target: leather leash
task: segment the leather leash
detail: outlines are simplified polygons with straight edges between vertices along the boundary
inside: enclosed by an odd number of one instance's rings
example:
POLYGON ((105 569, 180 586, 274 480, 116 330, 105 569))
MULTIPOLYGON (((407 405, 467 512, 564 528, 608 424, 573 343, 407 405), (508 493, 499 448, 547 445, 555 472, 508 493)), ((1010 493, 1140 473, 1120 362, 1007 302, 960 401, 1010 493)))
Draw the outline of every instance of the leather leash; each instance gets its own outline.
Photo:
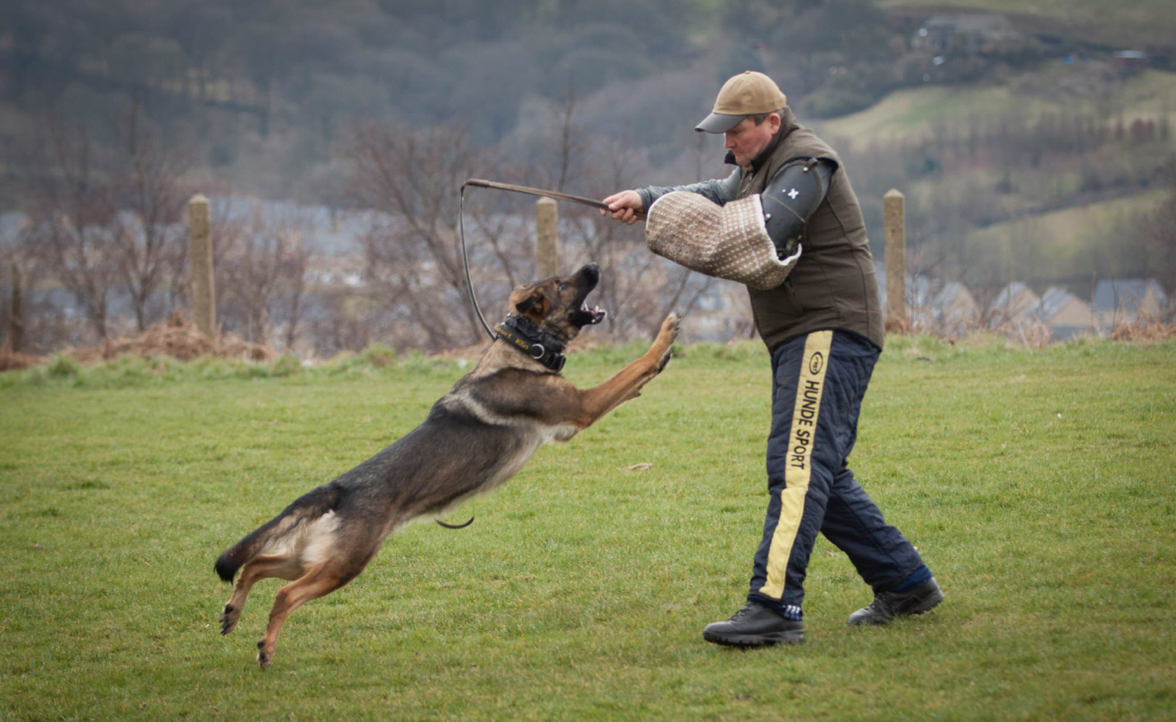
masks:
MULTIPOLYGON (((577 203, 608 211, 608 205, 595 199, 560 192, 481 179, 471 178, 462 183, 459 193, 459 237, 468 294, 479 320, 492 341, 498 337, 485 320, 475 294, 470 274, 468 255, 464 232, 464 193, 467 186, 479 187, 521 193, 577 203)), ((637 218, 642 219, 646 217, 644 212, 637 211, 637 218)))
MULTIPOLYGON (((608 211, 608 206, 601 201, 586 197, 555 191, 498 182, 481 179, 471 178, 466 181, 465 185, 501 190, 551 198, 585 205, 608 211)), ((636 211, 637 217, 643 219, 646 215, 642 212, 636 211)))

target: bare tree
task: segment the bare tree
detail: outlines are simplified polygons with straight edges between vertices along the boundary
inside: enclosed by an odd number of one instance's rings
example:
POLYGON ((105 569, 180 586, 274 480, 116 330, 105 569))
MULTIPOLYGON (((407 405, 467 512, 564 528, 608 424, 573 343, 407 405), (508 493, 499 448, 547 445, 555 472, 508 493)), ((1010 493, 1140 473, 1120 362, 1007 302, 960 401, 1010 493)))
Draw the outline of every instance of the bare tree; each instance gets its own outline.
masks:
MULTIPOLYGON (((668 311, 688 313, 714 284, 712 279, 662 259, 646 249, 639 228, 626 226, 601 216, 596 210, 569 209, 569 249, 584 260, 599 263, 605 271, 597 291, 601 303, 609 312, 606 328, 611 336, 622 338, 649 335, 668 311)), ((597 137, 584 145, 585 155, 596 162, 581 162, 580 180, 588 196, 601 198, 619 189, 632 187, 641 159, 628 145, 624 137, 617 140, 597 137)))
POLYGON ((249 226, 237 223, 223 241, 218 276, 225 281, 223 294, 224 318, 227 324, 235 325, 245 339, 257 343, 267 343, 275 326, 284 327, 283 340, 287 349, 295 344, 304 311, 312 253, 303 242, 304 224, 293 222, 266 223, 262 221, 249 226))
POLYGON ((47 254, 39 243, 36 226, 27 215, 17 228, 11 229, 11 234, 0 240, 0 269, 7 269, 7 273, 0 272, 0 278, 9 282, 0 303, 8 320, 6 326, 8 333, 6 342, 10 350, 36 354, 69 343, 72 335, 59 305, 44 289, 44 281, 53 277, 47 270, 47 254))
MULTIPOLYGON (((246 230, 246 225, 235 213, 241 201, 233 196, 232 188, 228 188, 222 193, 213 198, 210 205, 210 235, 212 242, 213 264, 215 279, 215 302, 218 310, 225 305, 231 286, 228 270, 229 260, 241 248, 242 237, 246 230)), ((186 298, 189 291, 186 281, 180 284, 178 295, 186 298)))
POLYGON ((9 260, 2 246, 0 246, 0 273, 7 269, 7 286, 0 285, 0 316, 3 320, 4 343, 0 347, 19 354, 24 348, 25 326, 24 301, 24 281, 19 268, 15 260, 9 260))
POLYGON ((108 332, 108 296, 118 277, 118 268, 111 253, 115 242, 116 210, 109 186, 101 174, 95 148, 86 129, 66 127, 55 115, 48 115, 43 123, 44 135, 33 160, 40 172, 32 176, 29 214, 33 223, 24 239, 28 253, 41 257, 52 275, 68 290, 83 313, 93 333, 98 339, 106 340, 108 332))
POLYGON ((171 280, 181 276, 186 258, 186 232, 181 220, 189 190, 182 180, 193 162, 184 152, 169 150, 157 134, 142 126, 137 103, 131 108, 127 121, 128 153, 113 180, 113 195, 122 213, 114 215, 118 225, 114 233, 113 251, 122 283, 131 301, 138 329, 142 332, 153 319, 147 314, 149 298, 171 280))
POLYGON ((264 344, 267 340, 270 316, 269 302, 275 287, 281 242, 278 236, 264 231, 255 231, 242 234, 239 246, 234 253, 227 255, 222 277, 228 280, 222 317, 226 323, 236 325, 239 333, 248 341, 264 344))
POLYGON ((549 120, 543 128, 544 132, 537 139, 540 160, 530 171, 536 186, 563 191, 573 179, 581 179, 591 158, 591 140, 577 121, 577 99, 574 85, 569 84, 566 94, 560 103, 552 103, 547 106, 549 120))
MULTIPOLYGON (((350 167, 352 203, 381 213, 362 240, 370 288, 385 302, 405 309, 425 333, 427 346, 435 349, 471 343, 484 333, 473 307, 466 301, 466 281, 458 244, 459 189, 464 181, 490 160, 485 152, 472 147, 463 128, 439 125, 419 132, 370 124, 360 125, 344 155, 350 167)), ((466 199, 467 231, 481 230, 491 242, 491 254, 478 253, 481 247, 471 247, 471 261, 482 277, 503 275, 513 281, 515 273, 514 255, 508 247, 510 225, 490 218, 487 210, 470 198, 466 199)), ((504 298, 508 287, 499 286, 491 299, 504 298)))
MULTIPOLYGON (((151 297, 182 275, 186 252, 180 216, 186 194, 181 181, 190 163, 182 155, 166 151, 153 131, 143 122, 136 103, 115 128, 127 141, 126 146, 100 148, 86 126, 65 123, 52 113, 44 119, 41 142, 30 158, 29 216, 32 222, 23 239, 26 259, 39 265, 72 295, 94 337, 101 340, 109 335, 111 296, 123 291, 131 304, 139 331, 168 309, 148 310, 151 297)), ((174 303, 174 292, 163 305, 174 303)))
POLYGON ((284 339, 284 349, 291 350, 295 346, 304 312, 308 287, 308 273, 313 255, 303 243, 297 242, 284 255, 281 265, 280 280, 278 291, 278 301, 283 312, 285 328, 284 339))
MULTIPOLYGON (((713 280, 662 260, 648 251, 642 241, 639 228, 630 228, 577 205, 561 206, 561 254, 568 270, 579 262, 596 262, 605 270, 595 295, 609 312, 604 328, 614 339, 649 334, 668 310, 687 311, 711 288, 713 280)), ((620 189, 634 187, 636 178, 646 165, 644 155, 629 146, 627 131, 616 138, 590 134, 582 126, 574 90, 570 88, 561 102, 548 105, 548 120, 535 145, 537 151, 528 169, 528 184, 579 193, 600 199, 620 189)))
POLYGON ((372 309, 363 308, 359 302, 364 301, 364 297, 355 295, 351 289, 336 284, 320 288, 317 297, 324 313, 308 322, 309 332, 316 353, 327 357, 341 351, 358 351, 368 346, 383 330, 377 320, 370 318, 367 312, 372 309))
POLYGON ((1176 155, 1166 161, 1163 172, 1167 194, 1153 212, 1144 219, 1141 235, 1142 254, 1144 258, 1144 265, 1166 290, 1176 294, 1176 155))

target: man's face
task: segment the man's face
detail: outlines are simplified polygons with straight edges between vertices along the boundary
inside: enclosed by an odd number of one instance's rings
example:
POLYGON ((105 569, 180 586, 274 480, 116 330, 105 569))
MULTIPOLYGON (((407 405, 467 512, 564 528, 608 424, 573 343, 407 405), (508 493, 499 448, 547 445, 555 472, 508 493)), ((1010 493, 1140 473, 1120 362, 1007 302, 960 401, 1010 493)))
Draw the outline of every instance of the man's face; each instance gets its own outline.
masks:
POLYGON ((756 125, 752 118, 745 118, 737 125, 725 133, 725 148, 733 153, 737 164, 746 170, 750 170, 751 161, 766 147, 780 127, 780 117, 773 113, 766 118, 761 124, 756 125))

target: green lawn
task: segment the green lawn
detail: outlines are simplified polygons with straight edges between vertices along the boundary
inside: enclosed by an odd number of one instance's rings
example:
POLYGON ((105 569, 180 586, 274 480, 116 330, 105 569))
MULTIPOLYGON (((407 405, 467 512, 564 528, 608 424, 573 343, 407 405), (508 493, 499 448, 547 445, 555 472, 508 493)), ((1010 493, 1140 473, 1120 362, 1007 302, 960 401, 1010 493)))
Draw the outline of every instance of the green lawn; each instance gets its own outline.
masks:
MULTIPOLYGON (((362 460, 421 421, 431 403, 462 373, 456 364, 414 359, 379 368, 357 363, 269 378, 266 368, 125 361, 81 372, 64 362, 47 371, 0 374, 0 486, 7 501, 0 513, 0 720, 249 719, 861 720, 918 719, 1162 720, 1176 708, 1176 474, 1176 342, 1143 347, 1089 341, 1031 351, 994 343, 954 346, 895 338, 882 358, 864 406, 854 469, 887 514, 920 548, 948 596, 935 613, 883 628, 848 628, 844 618, 870 598, 845 557, 821 539, 809 570, 804 646, 741 652, 705 644, 699 631, 742 605, 766 499, 762 456, 769 412, 767 359, 760 347, 688 347, 641 396, 567 444, 547 446, 507 487, 467 504, 450 521, 478 517, 465 531, 419 523, 392 537, 365 573, 347 588, 297 610, 286 625, 273 665, 263 672, 253 659, 278 580, 259 583, 234 635, 219 636, 217 618, 229 590, 211 570, 219 552, 303 492, 362 460)), ((581 386, 601 380, 640 349, 627 347, 574 355, 565 374, 581 386)))

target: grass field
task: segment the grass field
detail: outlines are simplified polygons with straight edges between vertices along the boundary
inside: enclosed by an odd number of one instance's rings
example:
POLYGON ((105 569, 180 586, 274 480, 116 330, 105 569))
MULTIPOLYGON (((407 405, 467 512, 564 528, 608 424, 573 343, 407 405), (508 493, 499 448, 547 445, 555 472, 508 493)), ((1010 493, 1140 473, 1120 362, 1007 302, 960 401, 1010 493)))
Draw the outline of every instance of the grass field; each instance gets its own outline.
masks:
MULTIPOLYGON (((393 537, 363 575, 344 590, 297 610, 286 625, 272 668, 260 670, 253 659, 277 580, 259 584, 235 634, 222 638, 216 620, 229 591, 211 570, 216 555, 299 494, 345 470, 413 427, 462 372, 456 363, 413 359, 380 368, 364 364, 279 372, 210 362, 192 365, 124 360, 104 368, 80 369, 64 360, 43 371, 0 374, 0 486, 7 501, 0 513, 0 720, 314 719, 795 720, 1162 720, 1176 708, 1176 484, 1176 343, 1135 346, 1090 341, 1029 351, 994 342, 960 345, 896 338, 884 354, 865 402, 854 466, 862 483, 929 561, 948 597, 935 613, 883 628, 848 628, 844 618, 870 598, 844 556, 821 539, 808 572, 805 645, 748 652, 709 646, 699 631, 741 606, 766 499, 762 455, 769 409, 767 359, 760 347, 687 347, 645 394, 567 444, 547 446, 506 488, 468 504, 451 520, 478 519, 462 532, 419 523, 393 537)), ((565 375, 582 386, 603 379, 638 348, 596 349, 572 358, 565 375)))

